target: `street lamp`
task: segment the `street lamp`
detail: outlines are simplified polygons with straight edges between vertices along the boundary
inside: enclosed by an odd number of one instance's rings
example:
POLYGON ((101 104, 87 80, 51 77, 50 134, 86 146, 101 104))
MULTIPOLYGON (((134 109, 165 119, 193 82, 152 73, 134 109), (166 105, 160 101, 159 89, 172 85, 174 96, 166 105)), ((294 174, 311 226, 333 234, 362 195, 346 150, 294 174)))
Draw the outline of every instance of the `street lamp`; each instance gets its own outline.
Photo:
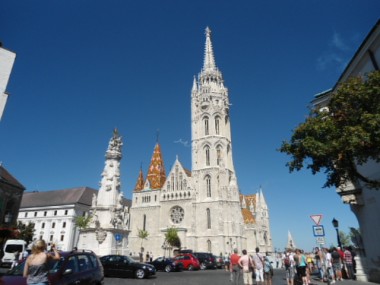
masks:
POLYGON ((336 229, 337 237, 337 238, 338 245, 341 249, 342 247, 339 234, 339 224, 338 220, 337 220, 334 218, 333 217, 332 223, 334 228, 336 229))

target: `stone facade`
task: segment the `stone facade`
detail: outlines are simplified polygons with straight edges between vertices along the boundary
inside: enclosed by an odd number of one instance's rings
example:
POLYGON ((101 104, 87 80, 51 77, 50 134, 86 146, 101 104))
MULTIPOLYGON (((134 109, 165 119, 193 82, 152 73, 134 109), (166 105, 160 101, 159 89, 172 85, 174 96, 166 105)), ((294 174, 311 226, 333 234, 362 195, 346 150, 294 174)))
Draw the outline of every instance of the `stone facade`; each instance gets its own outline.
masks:
POLYGON ((165 233, 172 227, 176 228, 181 242, 181 249, 191 249, 195 251, 211 252, 217 255, 231 252, 233 248, 246 249, 251 253, 255 252, 255 247, 259 246, 262 252, 272 252, 273 248, 270 230, 269 211, 262 190, 255 194, 246 196, 240 193, 233 163, 231 129, 229 110, 230 106, 228 90, 224 85, 222 74, 216 66, 211 38, 211 31, 207 27, 204 60, 203 67, 197 79, 194 78, 191 94, 192 159, 192 170, 185 169, 177 157, 167 176, 166 174, 160 143, 156 144, 147 176, 145 180, 141 169, 133 194, 130 212, 131 218, 129 241, 129 250, 132 255, 151 253, 155 256, 172 254, 173 248, 169 248, 165 241, 165 233), (149 234, 147 241, 139 238, 139 230, 146 230, 149 234))
MULTIPOLYGON (((380 238, 380 213, 379 209, 380 203, 380 193, 379 189, 370 189, 363 183, 359 182, 355 184, 349 183, 342 185, 337 189, 337 193, 341 196, 343 203, 349 204, 352 211, 358 219, 360 232, 353 230, 354 238, 353 240, 357 248, 357 279, 361 281, 370 281, 380 283, 380 249, 377 242, 380 238)), ((370 32, 357 51, 333 88, 317 95, 313 101, 313 105, 322 108, 326 108, 332 93, 338 88, 339 84, 345 81, 350 77, 359 75, 363 76, 367 73, 375 70, 379 70, 380 64, 380 19, 370 32)), ((359 172, 366 177, 373 180, 380 180, 380 164, 373 161, 367 163, 358 167, 359 172)))

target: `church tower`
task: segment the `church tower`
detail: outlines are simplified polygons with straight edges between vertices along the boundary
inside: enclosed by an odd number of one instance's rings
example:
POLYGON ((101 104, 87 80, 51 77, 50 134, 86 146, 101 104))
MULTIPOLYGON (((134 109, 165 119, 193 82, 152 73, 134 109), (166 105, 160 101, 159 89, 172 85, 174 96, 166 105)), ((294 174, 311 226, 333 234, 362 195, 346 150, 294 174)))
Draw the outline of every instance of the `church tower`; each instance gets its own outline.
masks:
POLYGON ((232 246, 242 248, 245 244, 243 234, 243 223, 239 198, 239 191, 233 163, 230 119, 229 110, 230 106, 228 94, 228 90, 224 85, 222 74, 216 66, 213 48, 211 40, 211 30, 206 28, 206 38, 203 68, 198 76, 198 80, 194 79, 191 96, 192 142, 192 174, 196 197, 195 207, 196 211, 195 220, 196 229, 195 234, 198 238, 197 249, 212 252, 230 251, 232 246))

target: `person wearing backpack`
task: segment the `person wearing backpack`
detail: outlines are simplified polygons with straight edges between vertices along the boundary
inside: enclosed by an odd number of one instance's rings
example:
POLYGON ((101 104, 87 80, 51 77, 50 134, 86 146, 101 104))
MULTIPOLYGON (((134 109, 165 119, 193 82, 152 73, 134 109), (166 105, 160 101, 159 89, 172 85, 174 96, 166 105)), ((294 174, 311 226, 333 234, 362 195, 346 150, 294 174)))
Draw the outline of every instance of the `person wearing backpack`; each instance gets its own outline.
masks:
POLYGON ((269 260, 267 256, 265 256, 264 259, 264 284, 267 285, 272 285, 273 269, 272 264, 269 260))
POLYGON ((257 246, 255 250, 256 251, 256 255, 255 253, 252 258, 254 262, 255 274, 256 279, 256 283, 257 285, 261 285, 262 284, 264 280, 263 271, 264 264, 264 260, 262 256, 259 252, 259 248, 257 246))
POLYGON ((294 261, 293 255, 290 251, 290 250, 285 253, 285 255, 283 261, 282 260, 285 269, 286 275, 287 284, 290 285, 294 285, 295 270, 294 266, 295 262, 294 261))

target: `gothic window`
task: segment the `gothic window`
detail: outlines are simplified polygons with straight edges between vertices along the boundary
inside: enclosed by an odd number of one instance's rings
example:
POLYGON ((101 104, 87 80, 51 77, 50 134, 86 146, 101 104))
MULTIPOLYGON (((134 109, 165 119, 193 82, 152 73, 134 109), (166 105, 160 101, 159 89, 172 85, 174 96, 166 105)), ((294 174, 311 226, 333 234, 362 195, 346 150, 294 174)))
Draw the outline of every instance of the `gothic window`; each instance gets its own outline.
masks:
POLYGON ((170 191, 170 181, 168 181, 167 184, 167 191, 170 191))
POLYGON ((172 173, 171 177, 171 181, 172 191, 174 191, 174 174, 172 173))
POLYGON ((204 119, 204 123, 205 135, 209 135, 209 121, 208 117, 205 117, 204 119))
POLYGON ((52 228, 55 228, 55 222, 52 223, 52 228))
POLYGON ((146 216, 144 213, 143 218, 143 229, 145 232, 146 228, 146 216))
POLYGON ((175 206, 171 208, 170 212, 170 216, 171 220, 174 224, 178 224, 182 222, 184 218, 184 209, 179 206, 175 206))
POLYGON ((206 189, 207 197, 211 197, 211 177, 207 175, 205 179, 206 183, 206 189))
POLYGON ((220 124, 219 126, 220 119, 221 118, 217 116, 216 118, 215 116, 215 131, 218 136, 220 131, 219 128, 220 124))
POLYGON ((63 226, 61 227, 66 228, 66 222, 63 222, 63 226))
POLYGON ((180 173, 179 176, 180 190, 183 190, 183 182, 182 173, 180 173))
POLYGON ((157 201, 157 195, 155 195, 155 201, 157 201))
POLYGON ((212 250, 212 244, 210 240, 208 240, 207 243, 208 252, 211 252, 212 250))
POLYGON ((221 147, 219 144, 216 149, 217 153, 217 165, 220 165, 221 157, 221 147))
POLYGON ((211 218, 210 209, 208 208, 206 209, 207 219, 207 229, 211 229, 211 218))
POLYGON ((41 228, 45 228, 45 223, 43 221, 41 228))
POLYGON ((206 166, 210 166, 210 149, 207 145, 205 148, 206 164, 206 166))

